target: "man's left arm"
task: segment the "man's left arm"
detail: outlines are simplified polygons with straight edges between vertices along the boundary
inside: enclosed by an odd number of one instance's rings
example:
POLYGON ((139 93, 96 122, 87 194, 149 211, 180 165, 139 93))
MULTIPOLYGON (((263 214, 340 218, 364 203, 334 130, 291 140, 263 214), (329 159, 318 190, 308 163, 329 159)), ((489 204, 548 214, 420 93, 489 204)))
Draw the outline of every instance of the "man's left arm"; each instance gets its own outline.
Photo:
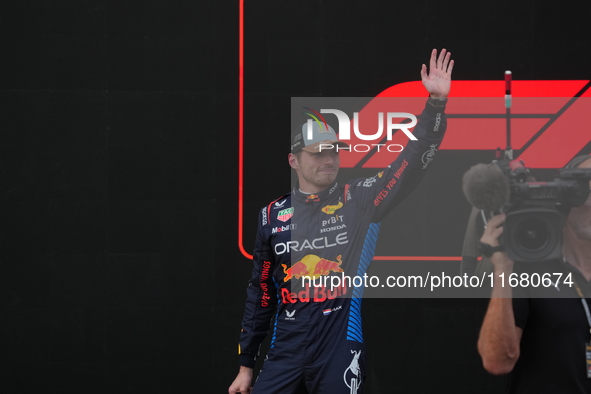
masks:
POLYGON ((422 65, 421 74, 422 82, 430 96, 415 128, 413 134, 418 140, 410 141, 394 162, 383 171, 373 177, 361 182, 359 186, 353 185, 353 196, 365 200, 363 205, 367 204, 373 208, 373 221, 378 222, 395 206, 399 203, 419 184, 430 165, 440 145, 447 127, 447 120, 444 112, 447 99, 451 86, 451 74, 454 63, 451 59, 451 54, 444 49, 437 57, 437 49, 431 52, 430 70, 428 74, 426 65, 422 65))

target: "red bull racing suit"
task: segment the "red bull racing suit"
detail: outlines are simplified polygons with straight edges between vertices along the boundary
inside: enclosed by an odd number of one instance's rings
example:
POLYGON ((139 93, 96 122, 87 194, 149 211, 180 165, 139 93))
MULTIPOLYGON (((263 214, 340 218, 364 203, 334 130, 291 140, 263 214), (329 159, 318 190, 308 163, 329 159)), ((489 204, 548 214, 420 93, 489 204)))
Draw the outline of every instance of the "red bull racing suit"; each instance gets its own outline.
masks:
POLYGON ((330 283, 325 286, 302 286, 299 280, 303 277, 317 279, 330 275, 363 276, 373 258, 381 221, 391 209, 403 200, 421 180, 441 142, 446 129, 445 102, 429 99, 414 131, 417 141, 410 141, 393 163, 373 177, 351 181, 344 184, 335 183, 321 193, 305 194, 299 191, 297 185, 291 193, 272 202, 260 211, 257 236, 253 257, 254 269, 247 291, 247 299, 239 346, 241 366, 253 367, 262 341, 272 328, 271 347, 254 387, 254 394, 268 394, 313 393, 317 394, 362 393, 365 373, 365 355, 361 315, 362 287, 341 286, 331 290, 330 283))

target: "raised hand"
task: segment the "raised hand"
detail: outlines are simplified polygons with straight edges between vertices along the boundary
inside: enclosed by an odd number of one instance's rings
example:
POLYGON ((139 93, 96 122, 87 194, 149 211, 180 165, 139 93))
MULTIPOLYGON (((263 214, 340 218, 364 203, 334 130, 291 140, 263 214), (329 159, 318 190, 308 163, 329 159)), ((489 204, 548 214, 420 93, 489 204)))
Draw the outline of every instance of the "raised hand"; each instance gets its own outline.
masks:
POLYGON ((442 49, 438 58, 437 55, 437 49, 432 50, 429 66, 429 73, 427 73, 427 68, 425 64, 422 65, 421 74, 422 82, 432 98, 446 98, 450 92, 451 82, 451 76, 454 62, 451 58, 451 53, 446 51, 446 49, 442 49))

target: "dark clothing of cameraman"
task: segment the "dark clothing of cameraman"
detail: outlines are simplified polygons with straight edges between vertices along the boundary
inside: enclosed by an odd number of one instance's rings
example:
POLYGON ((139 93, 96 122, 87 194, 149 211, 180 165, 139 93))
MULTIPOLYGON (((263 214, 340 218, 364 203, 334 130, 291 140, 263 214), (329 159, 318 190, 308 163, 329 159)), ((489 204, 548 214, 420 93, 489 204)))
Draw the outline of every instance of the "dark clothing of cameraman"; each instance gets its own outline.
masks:
POLYGON ((540 286, 523 288, 519 287, 514 288, 513 309, 516 326, 523 330, 520 346, 520 357, 509 377, 508 392, 513 393, 591 393, 591 379, 587 378, 587 366, 585 357, 586 343, 591 341, 590 327, 582 301, 578 295, 574 283, 576 283, 587 298, 587 303, 591 306, 591 284, 575 267, 562 261, 554 261, 540 265, 535 263, 529 264, 520 272, 535 273, 533 272, 563 273, 557 284, 557 275, 553 275, 551 287, 540 286))
MULTIPOLYGON (((584 204, 570 208, 563 230, 562 252, 564 261, 553 261, 546 263, 523 263, 517 266, 504 251, 496 249, 491 256, 494 273, 494 284, 490 302, 482 326, 478 342, 478 349, 486 370, 497 375, 511 373, 509 388, 510 393, 591 393, 591 314, 589 310, 591 303, 591 195, 584 204), (516 274, 531 279, 516 286, 507 285, 504 279, 516 274), (538 287, 530 281, 536 275, 552 274, 551 285, 539 283, 538 287), (564 273, 559 281, 555 274, 564 273)), ((505 214, 492 217, 487 223, 481 242, 495 248, 500 245, 499 240, 504 230, 505 214)), ((591 155, 574 158, 566 167, 591 169, 591 155)))

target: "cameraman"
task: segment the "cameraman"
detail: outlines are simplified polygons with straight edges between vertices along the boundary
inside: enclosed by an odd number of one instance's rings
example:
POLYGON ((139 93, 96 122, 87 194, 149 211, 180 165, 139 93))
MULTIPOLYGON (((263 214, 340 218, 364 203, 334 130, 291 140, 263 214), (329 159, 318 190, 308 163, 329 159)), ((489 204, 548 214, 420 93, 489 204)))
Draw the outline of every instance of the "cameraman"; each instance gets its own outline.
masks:
MULTIPOLYGON (((502 288, 499 274, 504 273, 506 279, 514 270, 514 262, 502 251, 495 251, 491 257, 495 275, 494 285, 490 301, 479 336, 478 347, 485 369, 496 376, 511 372, 508 389, 509 393, 591 393, 591 353, 588 349, 591 338, 591 316, 588 311, 591 306, 591 194, 582 206, 572 208, 568 214, 563 232, 563 261, 548 263, 553 272, 564 272, 562 281, 544 289, 534 288, 512 288, 506 284, 502 288), (564 276, 572 271, 573 286, 564 283, 564 276), (556 292, 555 298, 536 298, 544 295, 548 297, 547 291, 556 292)), ((480 242, 499 247, 499 238, 503 232, 504 215, 497 215, 488 222, 480 242)), ((576 157, 567 167, 578 168, 591 168, 591 156, 576 157)), ((536 269, 534 262, 524 268, 536 269)))

